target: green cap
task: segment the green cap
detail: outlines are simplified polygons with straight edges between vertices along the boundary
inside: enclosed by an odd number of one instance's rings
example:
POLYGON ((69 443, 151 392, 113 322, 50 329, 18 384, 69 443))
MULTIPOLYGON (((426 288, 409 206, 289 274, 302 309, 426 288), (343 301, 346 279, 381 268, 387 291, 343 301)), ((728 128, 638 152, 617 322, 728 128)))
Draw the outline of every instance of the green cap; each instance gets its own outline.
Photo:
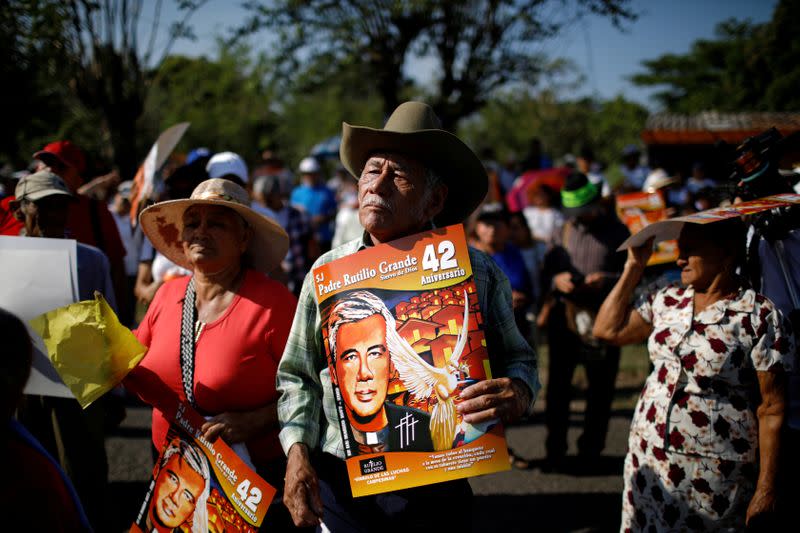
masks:
POLYGON ((579 188, 574 190, 570 190, 562 189, 561 193, 562 203, 565 208, 577 208, 582 207, 592 202, 597 195, 598 190, 596 185, 590 182, 588 182, 579 188))

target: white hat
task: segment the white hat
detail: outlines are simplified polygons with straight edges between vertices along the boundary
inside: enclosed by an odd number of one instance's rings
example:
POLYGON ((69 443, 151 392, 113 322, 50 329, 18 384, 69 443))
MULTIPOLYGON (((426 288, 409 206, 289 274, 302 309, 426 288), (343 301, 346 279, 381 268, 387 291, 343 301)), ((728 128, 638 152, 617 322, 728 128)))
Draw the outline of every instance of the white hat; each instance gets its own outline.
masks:
POLYGON ((319 163, 317 159, 313 157, 306 157, 300 162, 299 167, 299 172, 305 174, 312 174, 320 172, 321 168, 319 163))
POLYGON ((663 169, 657 168, 648 175, 642 187, 643 191, 652 193, 659 189, 673 184, 677 181, 674 177, 670 177, 663 169))
POLYGON ((117 193, 126 198, 130 197, 134 182, 131 180, 127 180, 120 183, 117 187, 117 193))
POLYGON ((221 178, 226 175, 233 175, 237 177, 245 184, 249 182, 247 166, 244 161, 238 154, 231 152, 220 152, 211 157, 206 166, 206 171, 211 179, 221 178))

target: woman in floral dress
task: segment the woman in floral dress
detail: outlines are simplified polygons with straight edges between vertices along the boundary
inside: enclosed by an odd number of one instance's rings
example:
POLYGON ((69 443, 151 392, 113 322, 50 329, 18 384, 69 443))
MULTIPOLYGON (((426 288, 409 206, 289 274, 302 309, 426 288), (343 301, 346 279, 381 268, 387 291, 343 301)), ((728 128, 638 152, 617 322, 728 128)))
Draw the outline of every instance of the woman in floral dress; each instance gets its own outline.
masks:
POLYGON ((642 297, 633 308, 629 303, 652 250, 652 239, 640 248, 630 249, 623 274, 599 311, 593 332, 598 338, 617 345, 648 341, 649 356, 654 367, 644 386, 633 417, 624 472, 622 531, 676 531, 742 530, 754 517, 774 511, 779 442, 784 413, 784 382, 794 363, 794 341, 787 323, 771 301, 743 285, 734 272, 744 247, 744 225, 738 220, 701 225, 686 223, 679 237, 681 286, 670 286, 642 297))

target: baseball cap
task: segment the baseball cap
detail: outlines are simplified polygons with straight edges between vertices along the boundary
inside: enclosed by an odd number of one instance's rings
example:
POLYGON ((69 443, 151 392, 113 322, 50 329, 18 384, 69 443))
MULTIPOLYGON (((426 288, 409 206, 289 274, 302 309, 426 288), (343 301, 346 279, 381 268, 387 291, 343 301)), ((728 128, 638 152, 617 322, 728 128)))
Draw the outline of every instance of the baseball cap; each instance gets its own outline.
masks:
POLYGON ((220 178, 227 175, 233 175, 237 177, 244 183, 248 183, 248 169, 243 159, 238 154, 231 152, 220 152, 211 157, 206 167, 209 178, 213 179, 220 178))
POLYGON ((210 158, 212 155, 211 151, 205 147, 199 147, 191 150, 188 154, 186 158, 185 164, 189 165, 202 158, 210 158))
POLYGON ((578 216, 591 210, 594 204, 599 200, 601 196, 599 188, 593 183, 588 178, 585 174, 578 172, 574 172, 567 176, 564 186, 561 191, 561 195, 563 210, 564 214, 568 217, 573 217, 578 216))
POLYGON ((497 202, 495 203, 489 203, 484 205, 479 211, 476 221, 488 224, 491 224, 499 222, 509 223, 510 214, 501 203, 497 202))
POLYGON ((275 175, 260 175, 254 178, 253 191, 255 192, 266 195, 276 192, 280 192, 281 188, 280 178, 275 175))
POLYGON ((73 198, 73 196, 62 178, 48 170, 43 170, 24 177, 17 184, 15 190, 15 195, 18 200, 36 201, 49 196, 62 195, 73 198))
POLYGON ((319 163, 317 159, 313 157, 306 157, 300 162, 299 167, 299 172, 306 174, 311 174, 320 172, 321 168, 319 163))
POLYGON ((76 169, 80 175, 85 171, 86 167, 85 157, 81 149, 69 141, 56 141, 47 145, 41 150, 35 153, 33 157, 42 161, 50 166, 54 158, 63 165, 76 169))
POLYGON ((674 177, 669 176, 663 168, 659 168, 654 170, 648 175, 643 184, 642 190, 651 193, 657 190, 673 184, 677 181, 674 177))

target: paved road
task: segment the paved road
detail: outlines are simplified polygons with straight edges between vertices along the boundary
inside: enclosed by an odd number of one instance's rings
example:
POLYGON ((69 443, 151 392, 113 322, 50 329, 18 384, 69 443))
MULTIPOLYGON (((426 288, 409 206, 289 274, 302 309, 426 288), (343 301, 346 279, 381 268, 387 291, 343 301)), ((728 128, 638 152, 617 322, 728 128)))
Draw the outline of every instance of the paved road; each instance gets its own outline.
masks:
MULTIPOLYGON (((515 470, 471 479, 476 498, 472 508, 461 511, 473 513, 475 531, 529 532, 572 531, 616 531, 619 521, 622 465, 631 413, 626 407, 630 405, 630 390, 625 389, 620 392, 610 426, 606 452, 594 467, 595 473, 542 473, 535 464, 531 470, 515 470)), ((146 490, 146 481, 151 474, 152 464, 149 440, 150 410, 141 406, 131 406, 123 425, 107 440, 112 498, 115 503, 116 531, 125 531, 134 518, 146 490)), ((539 404, 532 420, 525 424, 509 428, 507 432, 508 443, 519 455, 535 461, 544 458, 543 404, 539 404)), ((570 453, 575 453, 583 410, 583 401, 573 401, 569 439, 570 453)))

